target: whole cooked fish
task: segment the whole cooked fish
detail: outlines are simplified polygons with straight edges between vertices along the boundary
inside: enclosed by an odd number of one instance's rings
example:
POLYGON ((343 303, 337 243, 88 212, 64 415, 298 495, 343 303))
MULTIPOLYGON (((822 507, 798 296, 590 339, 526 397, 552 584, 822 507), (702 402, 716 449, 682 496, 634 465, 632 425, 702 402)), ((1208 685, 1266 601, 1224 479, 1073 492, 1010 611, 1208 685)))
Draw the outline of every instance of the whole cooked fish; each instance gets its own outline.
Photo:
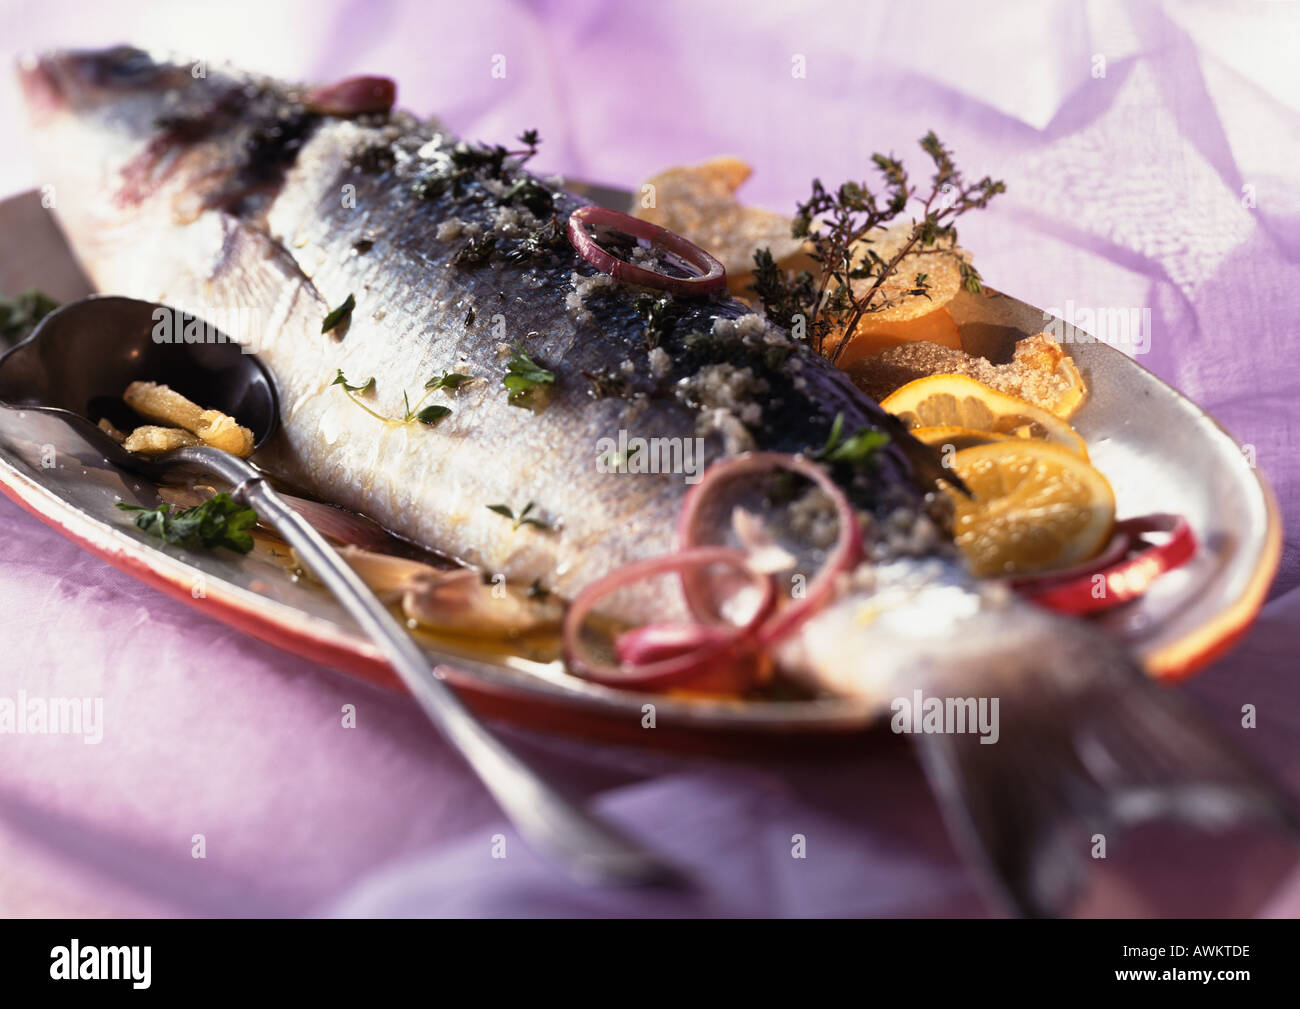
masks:
MULTIPOLYGON (((845 429, 878 428, 891 437, 868 469, 835 470, 868 532, 871 558, 843 582, 833 600, 776 650, 781 667, 826 691, 885 702, 917 693, 995 701, 988 733, 919 733, 921 758, 960 838, 993 867, 1014 907, 1033 914, 1060 910, 1074 888, 1092 837, 1127 821, 1166 814, 1212 825, 1253 817, 1295 827, 1289 802, 1239 755, 1206 731, 1177 697, 1150 684, 1120 648, 1082 623, 1046 613, 968 575, 944 532, 931 455, 821 357, 728 296, 672 297, 615 282, 575 255, 564 226, 583 201, 521 167, 527 151, 463 143, 441 126, 398 111, 340 112, 311 89, 122 48, 51 53, 21 70, 48 197, 79 259, 100 290, 164 302, 216 322, 258 351, 278 380, 283 430, 258 462, 287 480, 369 516, 414 541, 521 584, 537 583, 565 598, 624 565, 668 552, 690 472, 653 473, 607 464, 608 445, 639 437, 701 446, 699 468, 750 449, 800 453, 824 444, 837 416, 845 429), (404 422, 432 379, 451 373, 474 380, 429 399, 452 411, 434 423, 404 422), (522 364, 552 376, 520 392, 502 381, 522 364)), ((611 613, 644 624, 671 602, 630 594, 611 613)))

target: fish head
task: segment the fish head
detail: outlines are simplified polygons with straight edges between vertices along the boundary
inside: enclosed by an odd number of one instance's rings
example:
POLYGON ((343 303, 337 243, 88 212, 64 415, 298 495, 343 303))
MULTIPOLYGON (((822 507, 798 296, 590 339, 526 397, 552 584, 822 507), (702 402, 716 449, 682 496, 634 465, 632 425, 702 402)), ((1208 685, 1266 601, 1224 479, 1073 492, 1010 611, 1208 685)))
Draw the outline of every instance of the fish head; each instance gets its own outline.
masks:
POLYGON ((178 110, 209 106, 216 81, 194 76, 186 66, 132 47, 120 46, 101 50, 59 50, 21 59, 16 70, 31 126, 31 146, 40 175, 46 206, 59 210, 61 218, 99 210, 91 216, 129 216, 148 194, 144 185, 177 152, 167 139, 178 110))
POLYGON ((17 71, 24 98, 34 124, 45 126, 64 117, 80 122, 88 129, 108 129, 113 136, 128 134, 144 140, 156 130, 156 123, 182 90, 203 91, 207 82, 205 74, 132 46, 120 46, 93 50, 58 50, 20 58, 17 71))
POLYGON ((31 142, 44 205, 53 211, 99 287, 139 291, 146 288, 131 282, 132 261, 144 261, 144 244, 180 225, 193 224, 212 210, 242 213, 269 199, 298 146, 318 121, 294 90, 257 77, 126 46, 96 50, 57 50, 20 61, 17 74, 31 125, 31 142))

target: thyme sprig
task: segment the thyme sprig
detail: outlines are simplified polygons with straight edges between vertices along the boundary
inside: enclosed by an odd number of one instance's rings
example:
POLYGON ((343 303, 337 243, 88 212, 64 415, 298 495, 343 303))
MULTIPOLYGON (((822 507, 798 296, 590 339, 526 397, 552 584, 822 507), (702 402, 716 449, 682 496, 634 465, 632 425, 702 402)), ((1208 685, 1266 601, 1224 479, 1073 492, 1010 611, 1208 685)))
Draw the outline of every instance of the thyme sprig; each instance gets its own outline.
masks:
POLYGON ((479 380, 474 376, 453 372, 444 372, 427 381, 424 388, 430 392, 445 389, 454 393, 464 386, 479 380))
POLYGON ((686 308, 670 296, 656 297, 643 293, 636 298, 634 308, 645 321, 645 337, 647 349, 654 349, 673 333, 677 323, 685 312, 686 308))
MULTIPOLYGON (((425 385, 425 395, 412 407, 407 392, 403 390, 404 409, 403 424, 416 420, 427 425, 433 426, 452 413, 451 408, 436 404, 424 407, 424 403, 433 392, 443 388, 454 391, 466 382, 473 381, 472 377, 453 373, 445 373, 428 381, 425 385)), ((395 422, 394 418, 386 417, 370 407, 359 398, 373 391, 376 384, 373 376, 362 384, 350 383, 341 369, 337 369, 336 377, 331 384, 340 386, 351 401, 373 417, 384 422, 395 422)))
MULTIPOLYGON (((772 320, 798 334, 798 321, 804 321, 804 337, 814 349, 837 362, 865 316, 885 310, 906 295, 928 296, 929 277, 918 271, 907 288, 891 299, 883 288, 899 272, 908 256, 923 252, 955 249, 957 238, 954 220, 969 211, 986 207, 993 197, 1005 191, 1005 183, 986 177, 968 184, 949 151, 931 131, 919 143, 935 166, 926 196, 897 158, 875 153, 871 160, 885 183, 878 194, 864 182, 849 181, 830 192, 815 178, 809 198, 798 205, 791 235, 811 243, 811 258, 821 266, 819 278, 804 270, 793 276, 782 270, 766 248, 755 253, 755 290, 772 320), (897 218, 915 201, 920 201, 920 213, 906 238, 887 260, 862 241, 897 218), (838 336, 832 348, 827 341, 838 336)), ((979 274, 964 263, 961 277, 967 289, 979 291, 979 274)))

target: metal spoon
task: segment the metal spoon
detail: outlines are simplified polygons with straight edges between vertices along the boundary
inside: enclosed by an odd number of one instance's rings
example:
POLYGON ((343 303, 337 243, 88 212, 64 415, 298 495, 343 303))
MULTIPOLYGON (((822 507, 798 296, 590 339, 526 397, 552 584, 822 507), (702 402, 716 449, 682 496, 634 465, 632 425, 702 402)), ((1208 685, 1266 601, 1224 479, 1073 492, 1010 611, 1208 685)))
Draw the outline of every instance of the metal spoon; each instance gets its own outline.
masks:
POLYGON ((218 476, 233 485, 232 496, 256 510, 260 518, 276 529, 382 651, 435 726, 469 763, 527 842, 584 881, 617 884, 667 884, 682 879, 672 867, 564 799, 484 727, 437 674, 424 653, 354 571, 313 528, 246 461, 211 447, 185 447, 151 458, 127 452, 93 422, 104 416, 125 428, 137 423, 120 397, 133 380, 164 383, 203 406, 229 414, 253 431, 259 448, 275 431, 280 413, 274 379, 257 358, 232 341, 191 343, 154 341, 153 334, 159 313, 174 311, 158 304, 119 297, 93 297, 69 304, 47 316, 27 339, 0 358, 0 406, 57 415, 115 466, 155 481, 187 475, 218 476))

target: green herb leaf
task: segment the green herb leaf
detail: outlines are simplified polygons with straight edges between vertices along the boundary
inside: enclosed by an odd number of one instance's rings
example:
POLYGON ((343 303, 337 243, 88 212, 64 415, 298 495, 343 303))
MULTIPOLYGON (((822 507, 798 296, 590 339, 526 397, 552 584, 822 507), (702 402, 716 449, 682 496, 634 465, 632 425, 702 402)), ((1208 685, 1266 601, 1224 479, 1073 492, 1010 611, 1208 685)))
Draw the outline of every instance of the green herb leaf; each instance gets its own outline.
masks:
POLYGON ((488 509, 512 521, 512 530, 517 530, 523 525, 530 525, 547 532, 551 529, 551 525, 545 521, 530 514, 536 505, 530 500, 517 516, 509 506, 503 504, 487 505, 488 509))
POLYGON ((430 425, 435 425, 453 412, 450 408, 440 405, 431 405, 418 411, 416 418, 422 423, 430 425))
POLYGON ((429 380, 424 387, 428 392, 443 389, 455 392, 468 383, 476 381, 474 376, 459 373, 445 372, 429 380))
POLYGON ((846 439, 843 438, 844 419, 842 413, 837 413, 825 446, 812 455, 817 460, 832 463, 840 463, 858 466, 864 465, 872 461, 881 448, 889 442, 889 436, 883 432, 867 427, 860 428, 846 439))
POLYGON ((341 385, 347 392, 352 393, 365 394, 373 390, 375 383, 375 379, 372 375, 365 383, 358 385, 350 384, 341 369, 337 369, 336 377, 330 385, 341 385))
POLYGON ((843 412, 838 412, 832 424, 827 441, 823 448, 815 454, 815 458, 824 459, 839 443, 842 436, 844 421, 843 412))
POLYGON ((540 387, 555 384, 555 374, 532 360, 520 347, 516 345, 514 355, 508 363, 506 375, 502 378, 502 383, 509 392, 508 402, 512 405, 523 405, 529 394, 540 387))
POLYGON ((869 462, 889 441, 889 436, 883 432, 868 428, 861 428, 828 454, 826 460, 835 463, 846 463, 854 465, 862 465, 869 462))
POLYGON ((485 264, 489 259, 496 246, 496 240, 494 234, 487 233, 477 237, 470 238, 464 246, 453 256, 452 261, 455 265, 478 266, 485 264))
POLYGON ((646 321, 645 337, 648 349, 652 349, 659 346, 665 338, 671 335, 685 310, 671 295, 657 298, 646 293, 638 296, 634 304, 635 309, 646 321))
POLYGON ((525 177, 516 182, 501 195, 501 202, 506 205, 518 203, 524 206, 538 218, 551 213, 554 206, 554 195, 543 185, 532 177, 525 177))
POLYGON ((354 296, 350 293, 343 303, 329 313, 323 321, 321 329, 322 334, 328 333, 350 319, 353 310, 356 304, 354 296))
POLYGON ((36 289, 31 289, 12 298, 0 296, 0 346, 17 343, 26 338, 44 316, 59 306, 58 302, 36 289))
POLYGON ((549 262, 556 258, 563 256, 572 257, 575 253, 568 239, 566 228, 559 218, 553 216, 547 222, 516 241, 504 252, 506 261, 513 264, 520 264, 530 262, 549 262))
POLYGON ((134 521, 137 527, 170 543, 188 548, 209 548, 223 547, 244 555, 253 549, 254 542, 250 531, 259 521, 254 509, 239 504, 227 493, 220 493, 199 505, 173 513, 170 505, 165 504, 153 509, 122 503, 115 505, 119 510, 135 513, 134 521))
POLYGON ((982 278, 976 269, 971 265, 967 263, 963 263, 961 267, 962 282, 965 289, 972 294, 981 294, 983 291, 982 278))

